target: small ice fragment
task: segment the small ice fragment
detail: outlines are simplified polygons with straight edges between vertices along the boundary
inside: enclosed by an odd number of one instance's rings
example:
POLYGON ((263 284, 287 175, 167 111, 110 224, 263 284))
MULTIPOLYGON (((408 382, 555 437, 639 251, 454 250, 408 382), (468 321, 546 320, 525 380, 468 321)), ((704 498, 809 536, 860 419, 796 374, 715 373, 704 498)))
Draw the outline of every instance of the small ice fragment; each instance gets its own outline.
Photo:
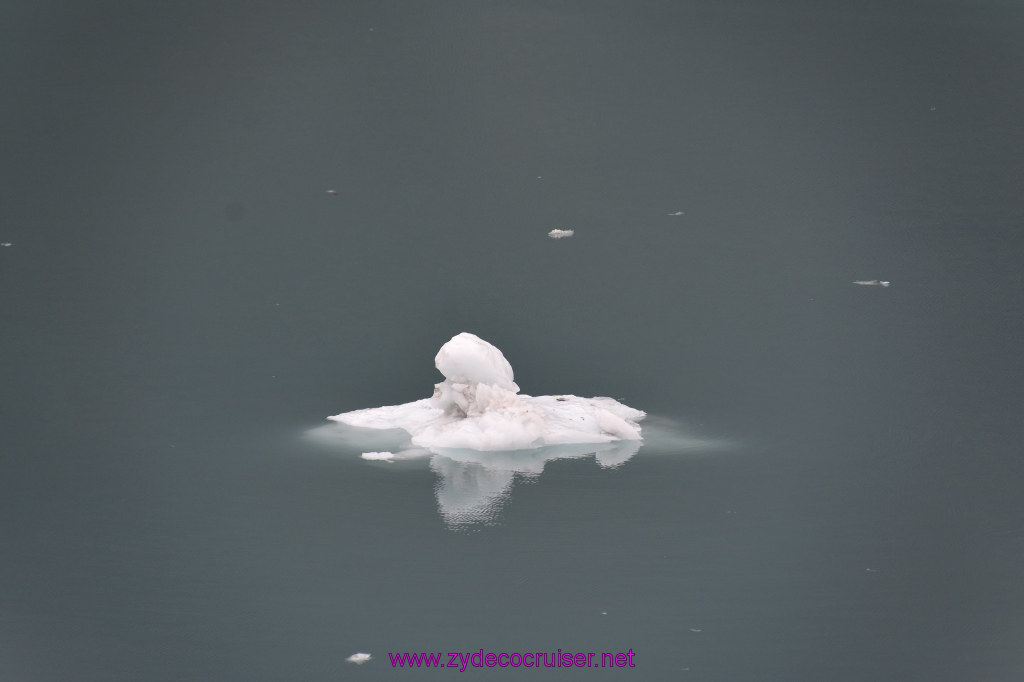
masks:
POLYGON ((559 239, 574 236, 574 230, 570 229, 565 230, 559 229, 552 229, 548 234, 549 237, 553 239, 559 239))
POLYGON ((699 633, 703 631, 703 629, 701 628, 689 628, 690 631, 695 633, 699 633))
POLYGON ((332 189, 328 189, 327 191, 326 189, 326 193, 330 195, 336 196, 340 195, 338 191, 332 189))
POLYGON ((669 216, 681 216, 686 214, 682 211, 677 211, 672 213, 666 214, 669 216))
POLYGON ((368 452, 360 454, 362 459, 374 461, 383 461, 394 462, 394 453, 384 451, 386 452, 368 452))
POLYGON ((0 247, 9 247, 13 246, 13 244, 9 242, 2 242, 4 243, 0 243, 0 247))
POLYGON ((361 653, 356 653, 346 658, 346 661, 360 665, 369 661, 373 659, 370 653, 361 653))
POLYGON ((879 286, 886 287, 890 286, 891 282, 890 281, 870 280, 858 280, 853 282, 854 284, 864 286, 879 286))
POLYGON ((602 610, 601 615, 608 615, 608 612, 607 611, 603 611, 602 610))

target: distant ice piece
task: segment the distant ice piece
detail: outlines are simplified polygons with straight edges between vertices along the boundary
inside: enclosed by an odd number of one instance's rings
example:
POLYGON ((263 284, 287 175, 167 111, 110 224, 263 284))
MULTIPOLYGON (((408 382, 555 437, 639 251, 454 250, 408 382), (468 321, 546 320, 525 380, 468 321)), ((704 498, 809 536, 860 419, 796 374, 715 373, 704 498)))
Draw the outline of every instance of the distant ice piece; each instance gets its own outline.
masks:
POLYGON ((361 653, 356 653, 346 658, 346 661, 360 665, 361 665, 373 659, 370 653, 361 653))
POLYGON ((870 280, 858 280, 853 282, 854 284, 864 286, 879 286, 886 287, 890 286, 891 282, 890 281, 870 280))
POLYGON ((382 461, 393 462, 395 457, 394 453, 390 452, 366 452, 361 454, 362 459, 374 461, 382 461))
POLYGON ((548 234, 549 237, 553 239, 560 239, 570 237, 574 235, 574 230, 570 229, 563 230, 561 229, 552 229, 548 234))
POLYGON ((553 445, 599 443, 642 440, 639 423, 647 414, 607 397, 583 398, 571 395, 533 397, 518 393, 511 366, 498 348, 474 335, 463 332, 444 344, 437 354, 435 364, 446 380, 435 385, 433 397, 401 405, 359 410, 335 415, 328 419, 353 426, 376 429, 402 429, 410 433, 412 445, 430 449, 449 448, 483 451, 505 451, 526 450, 553 445))
POLYGON ((669 216, 681 216, 686 214, 682 211, 677 211, 672 213, 666 214, 669 216))

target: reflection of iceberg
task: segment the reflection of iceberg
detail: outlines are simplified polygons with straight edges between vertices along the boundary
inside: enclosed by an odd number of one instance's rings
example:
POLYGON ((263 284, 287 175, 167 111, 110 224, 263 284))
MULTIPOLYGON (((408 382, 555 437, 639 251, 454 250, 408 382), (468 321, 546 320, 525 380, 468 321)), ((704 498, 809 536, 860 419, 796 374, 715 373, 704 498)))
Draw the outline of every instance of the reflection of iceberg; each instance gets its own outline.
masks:
POLYGON ((552 445, 586 443, 591 444, 641 440, 638 423, 646 415, 611 398, 580 398, 572 395, 534 397, 518 393, 511 367, 498 348, 470 333, 461 333, 442 346, 434 362, 446 379, 435 386, 433 397, 406 404, 353 411, 329 417, 335 421, 354 426, 378 429, 403 429, 411 435, 412 444, 434 450, 441 448, 462 448, 480 451, 523 450, 552 445))
POLYGON ((593 444, 565 444, 515 451, 484 451, 448 448, 419 448, 412 445, 408 433, 398 429, 376 429, 355 427, 342 423, 332 423, 314 429, 307 434, 311 439, 331 448, 361 453, 368 464, 384 465, 400 471, 408 469, 415 462, 429 458, 429 465, 438 477, 435 492, 439 512, 449 528, 458 529, 494 523, 502 507, 511 495, 516 480, 529 481, 538 478, 547 463, 554 460, 594 456, 598 466, 611 469, 621 465, 637 454, 643 444, 645 453, 700 454, 720 449, 728 443, 695 438, 678 422, 655 416, 645 420, 645 440, 624 440, 593 444), (391 448, 388 452, 376 452, 380 448, 391 448))
POLYGON ((638 452, 641 442, 636 440, 584 445, 559 445, 523 451, 507 452, 484 452, 461 449, 440 449, 431 458, 430 467, 440 477, 435 490, 440 513, 448 525, 454 527, 493 522, 503 503, 510 494, 517 475, 526 479, 534 479, 542 473, 545 463, 552 460, 596 455, 599 466, 610 468, 622 464, 638 452))
POLYGON ((459 462, 440 455, 431 457, 430 467, 439 477, 435 490, 439 513, 450 527, 466 526, 478 523, 492 523, 511 492, 515 478, 515 471, 490 468, 480 462, 459 462))

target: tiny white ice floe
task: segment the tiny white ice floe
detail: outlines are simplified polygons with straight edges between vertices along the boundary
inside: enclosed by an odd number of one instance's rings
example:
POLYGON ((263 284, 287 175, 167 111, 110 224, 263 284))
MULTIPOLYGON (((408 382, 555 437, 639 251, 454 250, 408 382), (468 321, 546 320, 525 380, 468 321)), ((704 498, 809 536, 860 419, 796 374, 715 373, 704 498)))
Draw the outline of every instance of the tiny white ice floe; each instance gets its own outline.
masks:
POLYGON ((686 214, 682 211, 677 211, 672 213, 666 214, 669 216, 681 216, 686 214))
POLYGON ((395 457, 394 453, 385 451, 386 452, 366 452, 361 454, 361 458, 366 460, 394 462, 395 457))
POLYGON ((876 286, 889 287, 891 283, 890 281, 870 280, 858 280, 853 282, 854 284, 864 286, 876 286))
POLYGON ((327 191, 326 189, 326 193, 333 196, 338 196, 339 194, 338 190, 329 189, 327 191))
POLYGON ((9 242, 2 242, 4 243, 0 243, 0 247, 9 247, 13 246, 13 244, 9 242))
POLYGON ((553 239, 558 239, 570 237, 574 235, 574 230, 570 229, 563 230, 561 229, 552 229, 548 234, 549 237, 553 239))
POLYGON ((356 653, 346 658, 346 661, 360 665, 361 665, 373 659, 370 653, 361 653, 356 653))

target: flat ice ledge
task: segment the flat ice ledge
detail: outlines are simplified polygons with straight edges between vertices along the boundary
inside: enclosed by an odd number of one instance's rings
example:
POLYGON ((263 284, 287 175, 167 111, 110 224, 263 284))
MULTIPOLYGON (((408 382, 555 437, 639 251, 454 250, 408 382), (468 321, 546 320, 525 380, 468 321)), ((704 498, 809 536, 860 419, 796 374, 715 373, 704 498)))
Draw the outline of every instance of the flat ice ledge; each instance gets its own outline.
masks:
POLYGON ((639 423, 647 414, 607 397, 585 398, 569 395, 535 397, 518 393, 511 367, 499 349, 470 333, 460 333, 442 346, 435 359, 435 365, 446 378, 436 386, 432 397, 401 405, 358 410, 331 416, 331 420, 359 427, 381 429, 403 429, 409 433, 413 444, 425 448, 459 448, 488 451, 526 450, 551 445, 598 443, 642 439, 639 423))
POLYGON ((412 403, 353 411, 329 417, 334 421, 358 427, 381 429, 402 429, 408 432, 414 445, 429 448, 461 448, 477 450, 521 450, 561 444, 604 443, 620 440, 642 440, 638 422, 647 415, 610 398, 581 398, 574 396, 533 396, 513 394, 516 402, 480 413, 460 417, 448 413, 434 404, 434 398, 423 399, 412 403))

